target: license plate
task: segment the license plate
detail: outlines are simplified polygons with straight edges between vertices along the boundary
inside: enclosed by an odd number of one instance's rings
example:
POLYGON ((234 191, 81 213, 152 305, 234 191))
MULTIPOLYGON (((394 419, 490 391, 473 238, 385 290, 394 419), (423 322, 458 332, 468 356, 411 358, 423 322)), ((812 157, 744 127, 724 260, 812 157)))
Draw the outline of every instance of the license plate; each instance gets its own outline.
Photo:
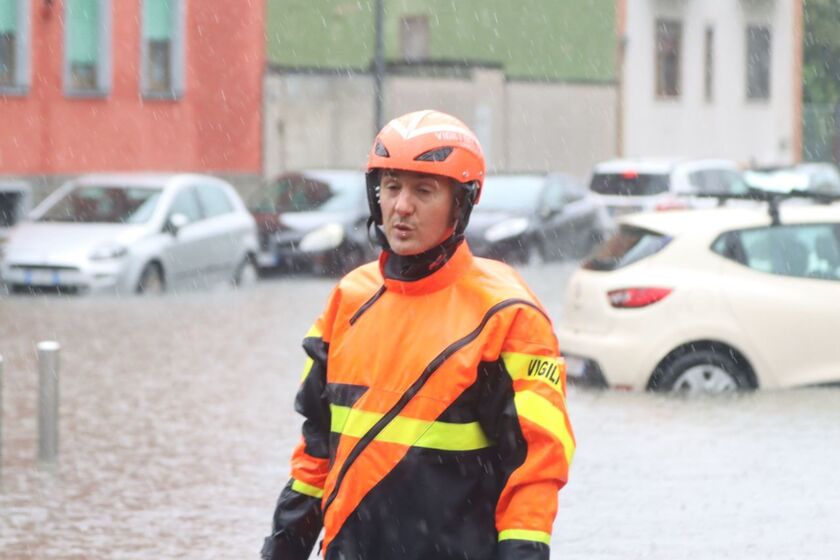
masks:
POLYGON ((26 269, 24 272, 24 282, 26 285, 49 286, 56 286, 60 284, 60 274, 58 270, 46 269, 26 269))
POLYGON ((617 217, 638 212, 640 212, 642 208, 630 206, 622 206, 620 207, 611 207, 608 209, 610 216, 617 217))
POLYGON ((269 268, 273 267, 278 266, 279 260, 276 254, 268 252, 260 252, 257 257, 257 263, 259 267, 264 268, 269 268))
POLYGON ((584 376, 586 366, 586 362, 584 359, 574 356, 564 356, 567 377, 574 377, 579 378, 584 376))

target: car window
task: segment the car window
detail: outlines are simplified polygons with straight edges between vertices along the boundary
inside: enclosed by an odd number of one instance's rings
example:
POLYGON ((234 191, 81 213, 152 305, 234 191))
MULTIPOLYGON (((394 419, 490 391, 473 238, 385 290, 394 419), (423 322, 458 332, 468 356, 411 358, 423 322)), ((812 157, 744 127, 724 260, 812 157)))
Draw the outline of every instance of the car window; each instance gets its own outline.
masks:
POLYGON ((594 173, 590 183, 590 190, 596 193, 606 195, 631 196, 649 196, 668 192, 670 183, 668 174, 625 172, 623 173, 594 173))
POLYGON ((716 240, 712 248, 716 253, 756 270, 774 275, 835 280, 840 280, 840 224, 808 224, 806 225, 786 225, 729 232, 716 240))
POLYGON ((122 186, 78 185, 52 204, 37 221, 54 222, 97 223, 143 223, 151 217, 161 193, 161 188, 130 187, 122 186))
POLYGON ((182 190, 177 194, 170 209, 169 215, 182 214, 188 218, 189 222, 199 221, 202 216, 200 208, 195 193, 194 189, 191 187, 182 190))
POLYGON ((312 177, 291 173, 282 176, 262 188, 249 199, 249 208, 253 211, 263 213, 306 212, 346 212, 363 206, 366 189, 363 174, 341 174, 312 177))
POLYGON ((17 192, 0 192, 0 227, 5 227, 13 225, 15 224, 19 205, 22 198, 22 194, 17 192))
POLYGON ((570 177, 560 176, 553 179, 558 186, 560 192, 559 195, 565 205, 582 199, 587 195, 584 189, 580 184, 570 177))
POLYGON ((633 226, 621 225, 617 232, 596 247, 591 256, 581 265, 585 269, 603 271, 616 270, 653 255, 660 251, 671 241, 671 237, 660 233, 633 226))
POLYGON ((554 181, 547 186, 542 204, 545 209, 552 210, 558 210, 564 206, 565 199, 562 185, 558 182, 554 181))
POLYGON ((538 206, 545 182, 544 177, 527 175, 493 175, 486 177, 481 193, 480 201, 476 208, 483 212, 490 211, 531 211, 538 206))
POLYGON ((198 186, 197 191, 205 216, 210 218, 234 212, 234 208, 226 192, 221 188, 215 185, 207 184, 198 186))

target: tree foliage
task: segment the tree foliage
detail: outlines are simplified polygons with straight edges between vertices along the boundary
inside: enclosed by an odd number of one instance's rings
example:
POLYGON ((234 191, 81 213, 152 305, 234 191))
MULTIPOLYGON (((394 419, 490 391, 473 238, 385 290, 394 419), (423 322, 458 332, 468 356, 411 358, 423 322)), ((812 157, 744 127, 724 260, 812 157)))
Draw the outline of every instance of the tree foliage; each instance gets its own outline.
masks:
POLYGON ((812 103, 840 103, 840 0, 804 0, 804 59, 803 63, 804 101, 812 103))

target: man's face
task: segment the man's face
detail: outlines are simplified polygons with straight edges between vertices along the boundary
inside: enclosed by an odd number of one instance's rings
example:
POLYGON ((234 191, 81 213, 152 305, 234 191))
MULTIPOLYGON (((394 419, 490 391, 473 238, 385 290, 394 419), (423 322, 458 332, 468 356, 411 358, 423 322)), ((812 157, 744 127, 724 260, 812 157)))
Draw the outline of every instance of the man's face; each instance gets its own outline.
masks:
POLYGON ((454 181, 445 177, 402 171, 386 171, 382 172, 380 184, 380 205, 382 212, 384 233, 394 253, 401 255, 414 255, 424 252, 445 240, 452 233, 454 222, 453 218, 454 206, 453 192, 454 181))

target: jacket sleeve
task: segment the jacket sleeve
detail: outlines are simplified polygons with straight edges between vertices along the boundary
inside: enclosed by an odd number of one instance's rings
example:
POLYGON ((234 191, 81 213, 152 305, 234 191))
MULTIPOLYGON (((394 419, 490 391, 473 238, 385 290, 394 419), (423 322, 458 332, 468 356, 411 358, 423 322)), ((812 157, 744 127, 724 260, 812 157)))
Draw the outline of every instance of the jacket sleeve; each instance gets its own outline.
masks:
POLYGON ((569 468, 575 448, 575 442, 565 405, 566 382, 565 369, 550 322, 544 315, 530 308, 520 308, 504 338, 499 359, 488 367, 489 391, 483 396, 484 406, 483 428, 499 445, 504 483, 496 508, 496 525, 499 541, 497 560, 548 560, 552 527, 557 509, 557 495, 568 479, 569 468))
POLYGON ((328 323, 328 312, 317 321, 304 338, 303 346, 308 356, 300 386, 295 401, 295 410, 303 416, 302 439, 294 451, 291 460, 291 478, 279 496, 274 513, 271 534, 265 539, 261 555, 264 560, 307 560, 322 527, 321 501, 329 464, 330 411, 326 396, 326 375, 329 344, 325 340, 325 328, 328 323))

